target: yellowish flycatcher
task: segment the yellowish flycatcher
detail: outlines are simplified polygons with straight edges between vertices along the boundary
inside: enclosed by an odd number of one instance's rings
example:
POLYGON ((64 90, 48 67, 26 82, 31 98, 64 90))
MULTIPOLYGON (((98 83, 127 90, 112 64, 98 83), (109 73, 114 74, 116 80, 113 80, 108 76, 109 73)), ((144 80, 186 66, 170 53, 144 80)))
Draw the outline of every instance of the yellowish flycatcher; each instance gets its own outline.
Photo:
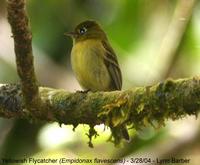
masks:
MULTIPOLYGON (((72 68, 74 72, 79 83, 84 90, 97 91, 106 91, 121 90, 122 86, 122 77, 121 72, 116 55, 107 38, 106 34, 97 22, 89 20, 83 22, 76 26, 75 31, 71 32, 65 34, 73 38, 73 47, 71 53, 71 60, 72 68)), ((123 128, 121 133, 125 139, 129 140, 129 136, 127 130, 123 128)))

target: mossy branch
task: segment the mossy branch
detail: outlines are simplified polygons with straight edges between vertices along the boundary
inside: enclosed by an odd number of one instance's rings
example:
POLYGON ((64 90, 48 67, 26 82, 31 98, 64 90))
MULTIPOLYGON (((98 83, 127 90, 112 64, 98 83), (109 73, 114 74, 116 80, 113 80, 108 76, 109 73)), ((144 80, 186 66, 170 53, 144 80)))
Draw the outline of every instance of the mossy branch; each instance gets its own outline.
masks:
POLYGON ((27 15, 25 11, 25 0, 8 0, 7 3, 8 20, 11 26, 11 28, 13 35, 14 40, 14 44, 16 59, 17 68, 18 74, 20 78, 22 87, 23 98, 25 101, 26 107, 27 107, 31 110, 38 109, 37 106, 40 103, 39 92, 36 78, 33 64, 32 43, 32 37, 28 24, 28 19, 27 15))
MULTIPOLYGON (((84 124, 95 125, 103 123, 109 126, 112 122, 112 126, 116 127, 123 124, 127 124, 133 127, 137 130, 149 124, 153 125, 158 124, 157 126, 162 126, 167 119, 177 120, 184 117, 187 115, 197 115, 200 109, 200 78, 190 78, 192 79, 169 80, 152 86, 135 88, 130 90, 107 92, 92 92, 84 93, 78 92, 74 93, 70 93, 64 90, 41 87, 38 89, 45 109, 40 108, 41 112, 40 120, 51 121, 55 121, 60 123, 77 125, 78 124, 84 124)), ((0 90, 0 116, 6 118, 12 118, 10 117, 29 119, 34 117, 38 120, 38 116, 30 116, 30 112, 25 109, 25 104, 23 101, 20 85, 13 85, 1 85, 0 90)))

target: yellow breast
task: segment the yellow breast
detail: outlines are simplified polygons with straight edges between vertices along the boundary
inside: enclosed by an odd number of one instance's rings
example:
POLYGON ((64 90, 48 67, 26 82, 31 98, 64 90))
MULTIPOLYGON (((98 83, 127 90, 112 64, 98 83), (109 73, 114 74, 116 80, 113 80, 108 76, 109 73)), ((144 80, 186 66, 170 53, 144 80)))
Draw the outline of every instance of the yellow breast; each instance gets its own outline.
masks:
POLYGON ((80 84, 84 89, 88 89, 94 91, 102 91, 109 90, 110 83, 111 81, 110 76, 104 62, 103 58, 105 51, 101 43, 101 41, 90 39, 92 40, 87 40, 76 43, 72 48, 71 57, 72 68, 76 76, 76 77, 80 84))

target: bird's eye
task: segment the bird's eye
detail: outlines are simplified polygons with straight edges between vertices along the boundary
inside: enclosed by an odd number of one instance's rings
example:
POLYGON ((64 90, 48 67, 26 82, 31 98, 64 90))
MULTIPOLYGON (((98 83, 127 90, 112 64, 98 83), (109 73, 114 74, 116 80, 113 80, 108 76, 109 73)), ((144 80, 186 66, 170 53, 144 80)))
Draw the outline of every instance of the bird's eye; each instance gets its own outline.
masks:
POLYGON ((83 28, 80 28, 79 32, 80 34, 84 34, 87 30, 84 26, 83 28))

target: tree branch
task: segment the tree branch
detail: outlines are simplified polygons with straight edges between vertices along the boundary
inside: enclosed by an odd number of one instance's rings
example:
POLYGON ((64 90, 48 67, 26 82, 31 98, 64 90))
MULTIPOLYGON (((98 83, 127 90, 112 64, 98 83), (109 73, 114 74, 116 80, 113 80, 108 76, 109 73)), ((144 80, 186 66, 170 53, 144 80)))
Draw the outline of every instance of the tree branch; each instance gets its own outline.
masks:
POLYGON ((159 70, 160 76, 161 74, 160 79, 164 79, 169 76, 172 66, 174 63, 173 62, 176 58, 178 49, 179 49, 181 43, 189 22, 191 18, 194 6, 195 6, 196 2, 196 0, 189 0, 191 1, 185 0, 179 0, 181 1, 177 1, 177 3, 174 14, 172 18, 172 20, 161 44, 160 49, 158 52, 157 59, 155 59, 156 62, 158 67, 157 70, 159 70))
POLYGON ((28 26, 28 18, 25 11, 25 4, 24 0, 8 0, 7 2, 8 20, 11 26, 12 31, 14 39, 16 60, 18 74, 20 78, 22 86, 22 91, 24 98, 26 106, 31 110, 38 107, 36 105, 40 103, 39 92, 36 78, 33 64, 32 43, 32 36, 28 26))
MULTIPOLYGON (((170 119, 174 120, 179 119, 187 115, 197 115, 200 109, 200 78, 190 78, 192 79, 170 80, 166 80, 165 82, 157 84, 153 86, 136 88, 131 90, 107 92, 94 92, 83 93, 79 92, 73 93, 66 92, 65 90, 40 87, 39 90, 45 109, 41 109, 41 115, 39 119, 47 121, 56 121, 60 123, 77 125, 78 124, 83 124, 96 125, 102 123, 110 126, 111 123, 115 128, 119 125, 126 124, 133 126, 137 130, 149 124, 157 123, 156 127, 163 125, 165 120, 170 119)), ((30 117, 30 112, 25 109, 24 103, 22 97, 22 93, 19 85, 8 85, 1 85, 0 90, 0 117, 9 118, 13 117, 29 119, 30 117)), ((32 116, 33 118, 38 119, 38 116, 32 116)))

